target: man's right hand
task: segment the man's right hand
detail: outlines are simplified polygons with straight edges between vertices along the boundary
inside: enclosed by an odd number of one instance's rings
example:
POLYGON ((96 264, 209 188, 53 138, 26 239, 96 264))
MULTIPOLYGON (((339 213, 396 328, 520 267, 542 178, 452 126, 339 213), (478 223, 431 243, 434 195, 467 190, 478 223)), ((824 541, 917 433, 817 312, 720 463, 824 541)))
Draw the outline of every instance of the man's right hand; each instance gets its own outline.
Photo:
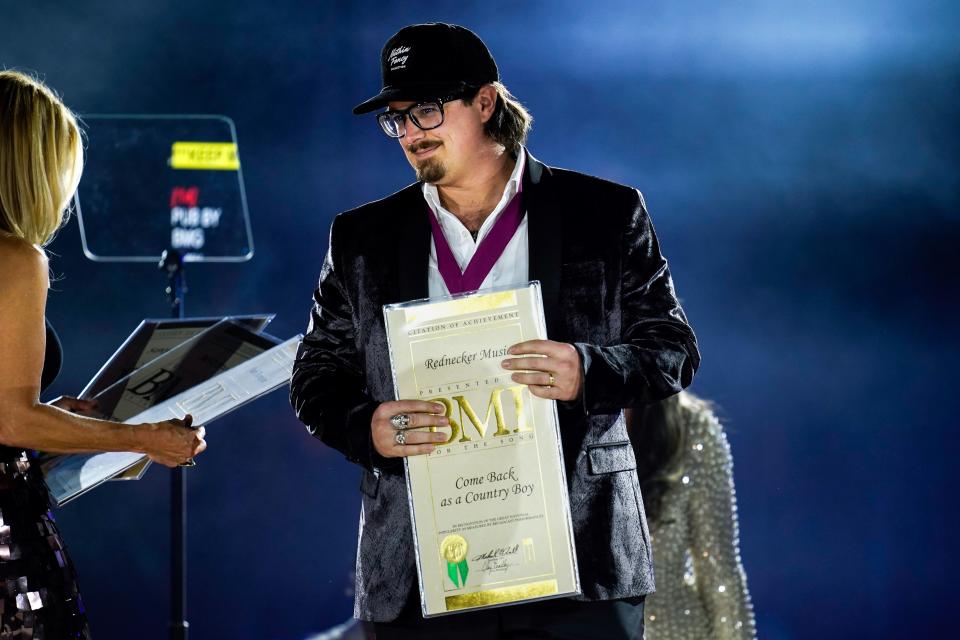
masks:
POLYGON ((372 442, 377 453, 386 458, 401 457, 431 453, 437 444, 447 440, 448 434, 441 432, 420 431, 414 430, 420 427, 447 426, 450 422, 443 414, 445 410, 443 404, 413 400, 400 400, 381 403, 374 413, 371 422, 372 442), (404 414, 409 417, 409 424, 402 429, 398 429, 392 424, 391 417, 404 414), (401 430, 405 435, 405 443, 399 444, 395 438, 401 430))

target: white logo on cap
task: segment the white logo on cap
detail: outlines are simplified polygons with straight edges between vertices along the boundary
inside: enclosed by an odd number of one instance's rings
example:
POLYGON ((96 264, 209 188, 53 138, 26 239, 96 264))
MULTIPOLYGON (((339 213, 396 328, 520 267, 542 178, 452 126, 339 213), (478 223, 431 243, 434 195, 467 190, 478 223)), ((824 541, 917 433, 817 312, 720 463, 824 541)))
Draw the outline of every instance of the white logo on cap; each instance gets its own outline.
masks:
POLYGON ((411 47, 409 46, 400 46, 391 50, 389 54, 388 59, 390 66, 390 71, 394 71, 400 69, 405 69, 411 47))

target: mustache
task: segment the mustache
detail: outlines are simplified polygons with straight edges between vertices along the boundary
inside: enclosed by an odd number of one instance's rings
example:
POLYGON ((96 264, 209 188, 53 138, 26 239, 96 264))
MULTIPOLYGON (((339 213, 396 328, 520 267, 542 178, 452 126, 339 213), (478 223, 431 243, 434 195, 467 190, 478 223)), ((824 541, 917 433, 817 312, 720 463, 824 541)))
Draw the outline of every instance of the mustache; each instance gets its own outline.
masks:
POLYGON ((423 140, 418 142, 407 145, 406 146, 409 153, 414 153, 422 150, 426 150, 434 148, 441 146, 442 142, 436 141, 423 140))

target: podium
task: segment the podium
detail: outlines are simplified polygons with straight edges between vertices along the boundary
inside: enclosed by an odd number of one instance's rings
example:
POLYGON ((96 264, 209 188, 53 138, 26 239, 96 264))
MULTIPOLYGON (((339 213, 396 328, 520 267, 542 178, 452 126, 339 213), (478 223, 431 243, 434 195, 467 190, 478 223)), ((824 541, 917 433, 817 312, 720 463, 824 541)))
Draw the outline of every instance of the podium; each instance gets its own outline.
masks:
MULTIPOLYGON (((89 383, 79 397, 95 400, 101 417, 130 424, 153 423, 192 415, 198 424, 208 425, 234 410, 288 384, 301 335, 282 341, 261 331, 273 316, 234 316, 223 318, 193 318, 185 320, 144 320, 89 383)), ((139 480, 152 462, 146 454, 132 452, 98 452, 48 455, 42 459, 41 466, 52 501, 59 507, 110 480, 139 480)))

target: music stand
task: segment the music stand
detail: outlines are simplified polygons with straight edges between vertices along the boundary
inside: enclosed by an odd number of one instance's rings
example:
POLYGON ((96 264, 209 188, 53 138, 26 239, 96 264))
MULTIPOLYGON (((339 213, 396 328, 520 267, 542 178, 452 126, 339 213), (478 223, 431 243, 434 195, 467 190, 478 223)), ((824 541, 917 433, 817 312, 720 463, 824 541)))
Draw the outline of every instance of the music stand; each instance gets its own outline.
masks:
MULTIPOLYGON (((238 153, 235 126, 228 117, 215 115, 110 115, 95 114, 83 116, 88 142, 86 166, 74 201, 85 255, 96 262, 156 262, 167 275, 166 291, 172 318, 184 318, 185 262, 244 262, 253 257, 253 240, 238 153)), ((186 619, 186 477, 183 468, 175 468, 171 475, 171 586, 170 639, 186 640, 189 625, 186 619)))

